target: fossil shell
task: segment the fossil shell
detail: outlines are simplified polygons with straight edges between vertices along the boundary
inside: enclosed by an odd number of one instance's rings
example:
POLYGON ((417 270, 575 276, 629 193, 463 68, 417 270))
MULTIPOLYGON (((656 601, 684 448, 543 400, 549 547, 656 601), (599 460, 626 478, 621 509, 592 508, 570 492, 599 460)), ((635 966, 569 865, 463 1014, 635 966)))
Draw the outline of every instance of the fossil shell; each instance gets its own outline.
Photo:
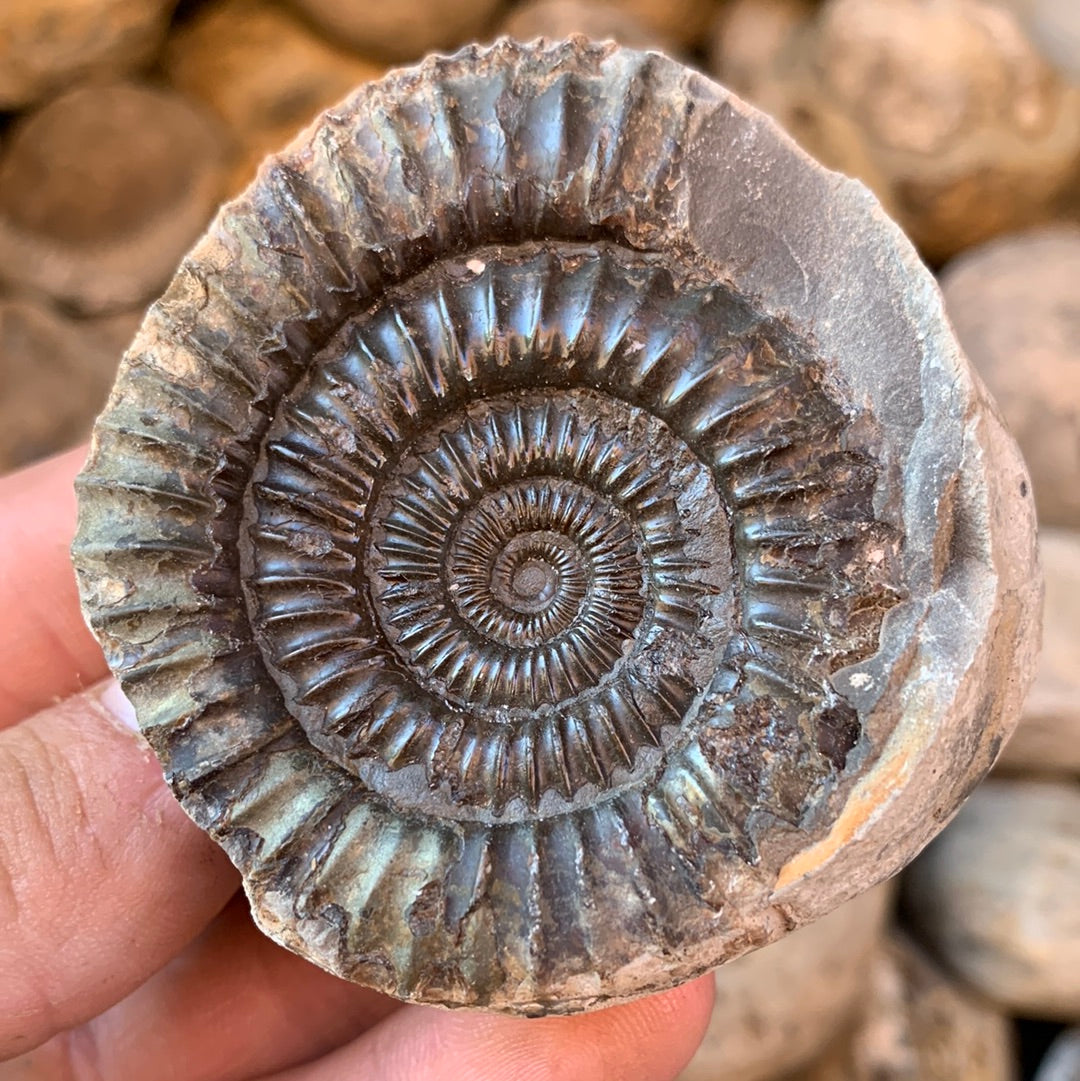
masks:
POLYGON ((894 871, 936 832, 991 761, 1013 722, 1033 659, 1038 594, 1026 473, 948 333, 934 282, 864 188, 818 168, 769 122, 704 78, 666 58, 575 42, 465 50, 367 86, 321 119, 221 214, 149 316, 127 356, 79 484, 81 515, 75 555, 85 607, 182 804, 239 865, 259 923, 275 938, 332 971, 405 999, 530 1013, 580 1010, 674 984, 806 922, 894 871))

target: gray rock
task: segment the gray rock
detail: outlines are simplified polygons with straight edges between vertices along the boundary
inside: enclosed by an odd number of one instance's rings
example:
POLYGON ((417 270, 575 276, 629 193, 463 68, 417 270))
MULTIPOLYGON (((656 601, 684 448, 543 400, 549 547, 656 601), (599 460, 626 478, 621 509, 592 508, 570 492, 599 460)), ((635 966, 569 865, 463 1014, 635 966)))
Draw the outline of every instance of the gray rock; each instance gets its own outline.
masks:
POLYGON ((228 183, 229 194, 236 194, 252 182, 257 166, 267 154, 282 149, 317 112, 334 104, 361 83, 384 74, 385 66, 363 59, 326 40, 286 8, 258 0, 221 0, 205 6, 171 33, 161 62, 171 86, 205 107, 223 123, 237 152, 228 183))
POLYGON ((881 948, 886 917, 894 894, 893 882, 883 883, 835 909, 821 919, 760 950, 736 959, 716 970, 714 1008, 709 1028, 695 1057, 680 1076, 679 1081, 764 1081, 801 1066, 820 1054, 852 1016, 870 984, 871 956, 881 948))
POLYGON ((1072 0, 995 0, 1000 4, 1009 8, 1019 15, 1033 40, 1044 54, 1050 58, 1056 65, 1076 78, 1080 78, 1080 7, 1072 0))
POLYGON ((332 43, 350 45, 365 56, 405 61, 412 61, 435 49, 453 49, 487 33, 501 5, 501 0, 394 0, 388 3, 343 3, 339 0, 292 0, 293 6, 317 25, 332 43))
POLYGON ((1013 1081, 1018 1076, 1011 1021, 1003 1012, 945 975, 921 951, 899 935, 872 959, 863 1006, 855 1025, 810 1067, 786 1077, 784 1081, 1013 1081))
POLYGON ((941 278, 947 311, 962 347, 992 392, 1023 452, 1033 481, 1040 524, 1080 528, 1080 295, 1074 285, 1080 278, 1080 227, 1063 223, 1053 227, 1006 236, 967 252, 948 265, 941 278))
POLYGON ((1020 725, 1005 747, 1000 761, 1001 767, 1045 773, 1080 773, 1080 532, 1045 528, 1040 531, 1040 552, 1046 585, 1043 631, 1043 647, 1034 684, 1024 704, 1020 725))
POLYGON ((807 21, 784 31, 799 15, 795 4, 761 0, 774 14, 759 25, 781 29, 781 48, 742 49, 743 61, 759 57, 768 67, 755 73, 745 63, 734 66, 758 105, 770 113, 817 159, 867 183, 928 259, 937 263, 991 237, 1054 219, 1077 185, 1080 150, 1080 86, 1036 47, 1019 15, 991 0, 823 0, 807 21))
POLYGON ((1080 1016, 1080 785, 1070 781, 990 779, 976 791, 953 823, 910 868, 905 878, 905 896, 920 937, 948 967, 995 1002, 1026 1016, 1069 1020, 1080 1016))
POLYGON ((809 26, 816 7, 814 0, 730 0, 720 8, 712 31, 709 54, 710 68, 720 81, 751 101, 762 104, 767 110, 771 90, 778 82, 777 76, 801 32, 809 26))

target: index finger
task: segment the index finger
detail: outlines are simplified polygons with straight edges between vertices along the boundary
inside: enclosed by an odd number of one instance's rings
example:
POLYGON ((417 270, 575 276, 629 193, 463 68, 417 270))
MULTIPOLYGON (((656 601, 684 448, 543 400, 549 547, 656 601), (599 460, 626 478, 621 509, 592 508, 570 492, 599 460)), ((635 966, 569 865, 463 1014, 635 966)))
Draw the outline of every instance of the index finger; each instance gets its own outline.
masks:
POLYGON ((102 652, 82 619, 69 550, 75 527, 76 505, 73 481, 86 456, 84 446, 0 479, 0 658, 0 730, 47 706, 96 683, 108 673, 102 652))
POLYGON ((279 1073, 262 1081, 336 1081, 341 1078, 363 1077, 367 1081, 580 1081, 631 1081, 671 1081, 688 1062, 701 1040, 710 1016, 715 980, 708 975, 662 993, 640 998, 629 1003, 574 1016, 522 1019, 470 1011, 448 1011, 422 1006, 405 1006, 349 1044, 309 1064, 279 1073))
POLYGON ((54 705, 0 734, 0 1015, 0 1059, 31 1049, 57 1032, 83 1022, 125 997, 198 935, 236 889, 236 875, 225 854, 185 814, 164 783, 159 764, 143 739, 136 734, 133 716, 114 682, 54 705))

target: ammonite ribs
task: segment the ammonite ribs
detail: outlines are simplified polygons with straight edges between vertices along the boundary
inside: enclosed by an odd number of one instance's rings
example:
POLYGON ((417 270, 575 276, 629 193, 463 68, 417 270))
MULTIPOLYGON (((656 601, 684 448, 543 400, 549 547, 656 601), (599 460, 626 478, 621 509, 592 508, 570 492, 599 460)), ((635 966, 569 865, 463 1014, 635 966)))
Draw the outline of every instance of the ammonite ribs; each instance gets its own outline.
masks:
POLYGON ((239 865, 259 923, 278 940, 333 971, 406 999, 531 1013, 583 1009, 673 984, 813 918, 898 868, 940 827, 990 762, 1012 723, 1030 666, 1038 596, 1024 467, 950 338, 930 276, 863 188, 817 168, 765 120, 709 82, 665 58, 576 42, 466 50, 366 87, 323 118, 222 213, 149 316, 126 359, 80 484, 81 518, 75 553, 86 609, 182 804, 239 865))

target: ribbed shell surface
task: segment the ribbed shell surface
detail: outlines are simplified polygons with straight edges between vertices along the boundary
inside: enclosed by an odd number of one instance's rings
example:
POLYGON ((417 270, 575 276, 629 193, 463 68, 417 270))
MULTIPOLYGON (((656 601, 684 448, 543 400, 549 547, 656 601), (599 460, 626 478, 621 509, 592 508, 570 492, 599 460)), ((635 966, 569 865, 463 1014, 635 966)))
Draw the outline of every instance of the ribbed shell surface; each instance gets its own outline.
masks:
POLYGON ((327 113, 223 210, 148 317, 125 359, 79 484, 80 524, 74 552, 85 609, 181 804, 239 866, 258 921, 274 938, 333 972, 407 1000, 535 1014, 589 1008, 668 986, 785 933, 898 869, 951 815, 1013 725, 1035 646, 1039 594, 1024 466, 951 339, 931 277, 863 188, 815 166, 767 121, 708 80, 663 57, 577 42, 525 47, 506 41, 395 73, 327 113))

